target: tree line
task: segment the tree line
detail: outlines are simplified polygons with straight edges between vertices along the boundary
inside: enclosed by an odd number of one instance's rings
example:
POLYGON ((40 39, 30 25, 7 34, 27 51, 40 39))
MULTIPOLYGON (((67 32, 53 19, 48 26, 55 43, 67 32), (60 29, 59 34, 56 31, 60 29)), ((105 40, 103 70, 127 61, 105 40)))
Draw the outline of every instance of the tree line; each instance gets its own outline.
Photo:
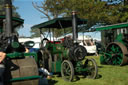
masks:
MULTIPOLYGON (((78 17, 86 19, 88 19, 88 21, 86 29, 90 29, 89 28, 97 23, 110 24, 120 23, 123 22, 127 22, 128 18, 128 11, 127 13, 128 7, 128 0, 108 0, 106 1, 102 0, 42 0, 40 3, 34 2, 32 4, 34 8, 38 10, 38 11, 42 13, 42 18, 47 18, 49 20, 59 17, 62 17, 71 16, 71 12, 75 10, 78 14, 78 17), (116 1, 118 1, 118 3, 113 3, 116 1), (113 4, 110 4, 111 3, 113 4)), ((5 15, 4 6, 4 0, 0 0, 0 15, 5 15)), ((21 17, 20 16, 16 11, 17 8, 18 10, 18 7, 13 6, 13 16, 17 17, 21 17)), ((56 30, 54 34, 55 34, 55 37, 61 36, 63 33, 63 31, 62 30, 58 30, 54 29, 56 30)), ((39 31, 37 30, 32 30, 31 32, 33 33, 32 37, 37 36, 39 36, 39 31)), ((67 30, 67 32, 70 32, 70 30, 67 30)), ((44 31, 46 31, 45 29, 44 31)))
MULTIPOLYGON (((39 3, 35 2, 32 3, 34 8, 35 8, 40 12, 44 15, 43 16, 42 18, 47 18, 49 20, 56 18, 60 16, 62 17, 71 16, 71 12, 74 10, 77 11, 78 14, 80 18, 88 19, 88 21, 86 29, 90 29, 89 28, 97 23, 101 23, 109 25, 110 24, 120 23, 123 22, 127 22, 128 18, 128 11, 127 13, 128 7, 128 1, 126 0, 110 0, 106 1, 102 0, 43 0, 43 1, 39 3), (113 3, 116 1, 118 1, 117 3, 113 3)), ((57 37, 62 35, 63 34, 61 30, 56 30, 55 36, 57 37)), ((32 30, 35 34, 31 36, 37 36, 39 35, 35 35, 37 30, 32 30)))

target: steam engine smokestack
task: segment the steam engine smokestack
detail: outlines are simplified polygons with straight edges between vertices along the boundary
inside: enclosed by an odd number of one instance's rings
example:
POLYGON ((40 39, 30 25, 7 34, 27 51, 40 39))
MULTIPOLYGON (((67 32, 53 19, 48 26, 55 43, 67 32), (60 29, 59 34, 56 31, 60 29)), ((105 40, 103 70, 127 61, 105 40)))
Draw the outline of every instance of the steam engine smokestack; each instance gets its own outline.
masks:
POLYGON ((11 0, 5 0, 5 8, 6 14, 6 18, 5 22, 6 22, 5 32, 7 37, 11 36, 12 31, 13 33, 12 24, 12 4, 11 0))
POLYGON ((77 18, 76 11, 72 11, 72 25, 73 37, 74 42, 77 42, 77 36, 78 38, 77 31, 77 18))

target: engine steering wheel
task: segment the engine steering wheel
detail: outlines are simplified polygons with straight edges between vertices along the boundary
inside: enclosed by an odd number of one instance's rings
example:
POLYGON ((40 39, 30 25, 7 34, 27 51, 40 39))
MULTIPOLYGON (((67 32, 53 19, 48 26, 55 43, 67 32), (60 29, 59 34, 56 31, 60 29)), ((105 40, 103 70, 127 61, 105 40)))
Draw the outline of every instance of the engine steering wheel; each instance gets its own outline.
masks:
POLYGON ((41 47, 45 47, 46 44, 49 40, 46 38, 44 38, 41 42, 41 47))

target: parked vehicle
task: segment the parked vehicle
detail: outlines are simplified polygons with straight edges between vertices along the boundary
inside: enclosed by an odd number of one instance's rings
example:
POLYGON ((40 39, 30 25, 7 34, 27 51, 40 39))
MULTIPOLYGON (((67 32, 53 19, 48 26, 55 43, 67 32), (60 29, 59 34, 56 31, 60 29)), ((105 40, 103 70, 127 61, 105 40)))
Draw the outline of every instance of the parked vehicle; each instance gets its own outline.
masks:
MULTIPOLYGON (((24 22, 24 20, 19 18, 13 17, 12 16, 12 5, 11 0, 4 0, 5 2, 5 16, 0 16, 0 48, 1 49, 6 53, 5 66, 5 71, 3 75, 1 73, 1 76, 4 76, 4 85, 38 85, 38 81, 40 77, 38 72, 37 61, 37 53, 25 53, 25 49, 24 45, 21 44, 18 40, 18 36, 16 32, 16 27, 21 26, 24 22), (26 56, 34 56, 34 58, 26 58, 26 56)), ((1 78, 0 81, 2 80, 1 78)))
POLYGON ((48 69, 50 72, 55 73, 60 73, 64 80, 68 81, 72 81, 74 77, 74 75, 78 74, 86 76, 86 77, 95 79, 98 73, 98 70, 97 65, 94 59, 87 59, 87 57, 85 61, 84 61, 86 54, 87 56, 87 52, 85 48, 86 47, 81 46, 77 41, 76 33, 77 25, 85 24, 87 23, 87 20, 85 19, 76 18, 76 14, 74 12, 72 16, 73 17, 56 18, 52 20, 47 21, 43 23, 41 23, 32 27, 32 29, 40 29, 40 32, 43 33, 42 30, 43 29, 49 29, 49 31, 50 33, 50 30, 54 30, 54 28, 60 29, 64 29, 72 26, 73 30, 72 29, 73 39, 69 38, 71 37, 64 37, 62 41, 52 41, 50 40, 46 37, 43 39, 41 44, 42 44, 40 48, 40 52, 42 55, 41 57, 40 55, 40 60, 41 60, 39 65, 43 67, 48 69), (47 44, 45 45, 44 46, 44 41, 47 44), (77 21, 77 24, 76 23, 77 21))
POLYGON ((102 53, 101 57, 100 58, 100 62, 103 64, 118 65, 122 66, 123 65, 128 64, 128 57, 127 59, 128 55, 128 28, 127 30, 128 26, 128 23, 126 22, 127 23, 122 23, 110 25, 100 27, 96 28, 96 31, 101 31, 103 32, 102 35, 103 36, 102 41, 104 45, 105 49, 102 53))

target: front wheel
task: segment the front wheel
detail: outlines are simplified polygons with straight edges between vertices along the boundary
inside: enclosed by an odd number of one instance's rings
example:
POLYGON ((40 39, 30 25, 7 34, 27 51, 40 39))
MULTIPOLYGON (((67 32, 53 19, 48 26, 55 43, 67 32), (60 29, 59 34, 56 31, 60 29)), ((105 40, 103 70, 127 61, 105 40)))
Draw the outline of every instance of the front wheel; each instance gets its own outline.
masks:
POLYGON ((66 81, 72 81, 73 79, 74 74, 74 70, 73 66, 71 62, 67 60, 64 60, 61 65, 61 72, 62 78, 66 81))
POLYGON ((95 79, 97 77, 98 73, 98 68, 95 60, 93 59, 88 59, 85 61, 85 65, 87 70, 86 76, 87 74, 87 78, 95 79))

